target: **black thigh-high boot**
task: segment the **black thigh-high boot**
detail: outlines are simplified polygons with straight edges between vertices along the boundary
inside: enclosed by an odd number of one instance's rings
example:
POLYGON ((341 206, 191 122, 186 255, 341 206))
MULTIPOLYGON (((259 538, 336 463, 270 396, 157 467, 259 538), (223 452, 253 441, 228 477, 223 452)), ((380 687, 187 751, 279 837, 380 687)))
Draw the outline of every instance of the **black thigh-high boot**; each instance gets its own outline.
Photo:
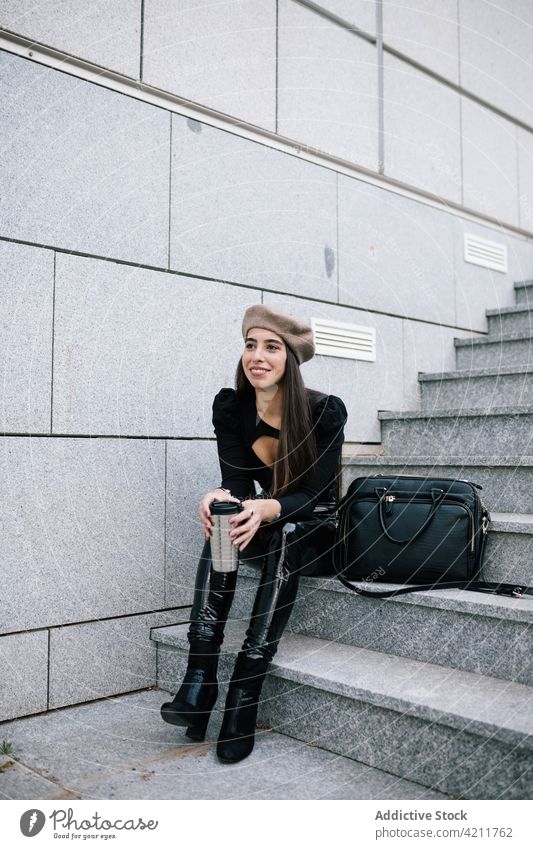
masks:
POLYGON ((256 722, 259 698, 268 667, 277 650, 280 638, 291 614, 297 593, 299 579, 297 545, 294 538, 291 546, 291 535, 296 529, 294 524, 286 523, 280 530, 274 531, 265 558, 259 587, 256 596, 250 624, 242 648, 237 657, 233 674, 228 689, 223 720, 217 744, 217 756, 225 763, 234 763, 248 756, 254 747, 256 722))
POLYGON ((173 700, 162 705, 161 714, 165 721, 178 726, 187 726, 186 736, 194 740, 204 740, 210 715, 218 694, 217 671, 220 649, 224 636, 224 628, 234 596, 237 572, 215 572, 212 567, 210 540, 206 540, 198 565, 188 638, 190 646, 187 669, 181 686, 173 700))

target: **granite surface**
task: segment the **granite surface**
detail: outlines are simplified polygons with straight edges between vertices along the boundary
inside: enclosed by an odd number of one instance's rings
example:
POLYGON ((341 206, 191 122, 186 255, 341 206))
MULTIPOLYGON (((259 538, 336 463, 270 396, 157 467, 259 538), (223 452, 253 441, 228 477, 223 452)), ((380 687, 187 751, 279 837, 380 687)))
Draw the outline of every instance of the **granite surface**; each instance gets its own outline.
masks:
POLYGON ((265 726, 257 731, 255 748, 247 760, 235 765, 221 764, 216 757, 215 748, 221 716, 214 714, 204 743, 192 743, 180 729, 164 723, 159 715, 160 705, 170 697, 165 690, 154 689, 53 712, 5 724, 2 735, 13 743, 12 757, 0 757, 0 799, 361 799, 445 799, 444 794, 310 744, 282 735, 265 726))
POLYGON ((518 405, 510 408, 493 407, 488 414, 484 409, 454 409, 441 410, 430 416, 419 411, 397 412, 384 411, 377 413, 382 425, 382 439, 388 451, 393 454, 406 453, 410 450, 413 457, 420 453, 444 456, 455 453, 468 452, 474 454, 486 454, 488 446, 494 446, 495 453, 504 454, 523 452, 527 455, 533 452, 533 407, 526 405, 518 405))
POLYGON ((459 66, 458 9, 455 0, 441 0, 429 3, 424 0, 410 0, 409 4, 400 5, 386 2, 383 5, 383 36, 385 43, 452 82, 458 83, 459 66))
POLYGON ((264 689, 260 720, 276 730, 355 759, 452 794, 455 798, 472 799, 530 799, 533 791, 532 760, 531 751, 511 747, 506 743, 443 725, 437 721, 424 722, 410 714, 327 692, 312 685, 271 676, 264 689))
POLYGON ((143 81, 187 100, 267 129, 274 131, 276 118, 276 4, 270 0, 226 0, 222 3, 174 2, 170 0, 152 0, 143 4, 143 81))
MULTIPOLYGON (((339 229, 338 234, 339 266, 339 301, 350 306, 371 308, 391 314, 422 319, 437 324, 457 325, 464 327, 465 321, 456 322, 455 310, 456 288, 454 250, 454 239, 459 237, 454 231, 453 216, 345 175, 338 174, 339 229), (430 288, 427 284, 428 278, 434 282, 430 288), (411 250, 414 242, 417 246, 416 251, 411 250)), ((479 329, 468 321, 468 327, 479 329)))
POLYGON ((367 33, 375 35, 376 29, 376 17, 375 0, 320 0, 319 6, 348 23, 367 33))
POLYGON ((419 376, 421 393, 421 408, 425 411, 434 411, 450 408, 470 407, 483 408, 489 413, 493 407, 502 406, 533 405, 533 369, 530 365, 511 368, 505 366, 501 369, 486 370, 484 375, 481 370, 461 371, 454 374, 425 375, 423 381, 419 376))
MULTIPOLYGON (((288 289, 295 294, 335 302, 337 291, 337 215, 336 174, 332 171, 260 143, 182 116, 174 114, 172 118, 172 153, 170 244, 169 267, 180 272, 283 292, 288 289)), ((238 309, 228 305, 228 295, 207 296, 206 281, 196 281, 208 315, 211 308, 220 320, 220 305, 224 304, 224 317, 237 313, 240 317, 247 305, 245 291, 240 288, 235 291, 244 298, 238 309)), ((262 300, 256 290, 252 304, 262 300)))
MULTIPOLYGON (((462 203, 466 206, 510 224, 519 225, 519 216, 517 199, 518 191, 516 125, 504 117, 469 98, 462 95, 461 102, 462 179, 463 196, 462 203)), ((468 91, 469 87, 463 76, 460 82, 468 91)), ((461 71, 469 69, 464 60, 461 65, 461 71)))
POLYGON ((167 610, 135 616, 128 616, 96 622, 90 622, 50 629, 49 666, 48 678, 49 708, 56 708, 135 690, 139 690, 155 685, 157 674, 155 647, 150 639, 150 627, 167 625, 176 621, 181 612, 177 610, 167 610))
POLYGON ((531 485, 533 470, 533 456, 529 455, 460 455, 451 454, 442 456, 421 454, 411 456, 393 455, 375 455, 353 456, 343 460, 343 484, 346 490, 353 479, 370 474, 413 474, 421 476, 443 477, 463 479, 475 482, 483 487, 480 495, 489 509, 505 512, 533 513, 533 489, 531 485))
POLYGON ((168 259, 170 114, 163 109, 22 57, 3 52, 0 56, 0 82, 3 94, 0 104, 0 147, 3 151, 2 202, 0 206, 0 231, 3 237, 166 268, 168 259))
POLYGON ((522 281, 515 283, 515 296, 518 304, 527 304, 530 308, 533 304, 533 281, 522 281))
POLYGON ((78 0, 61 0, 60 15, 55 0, 42 0, 38 3, 28 0, 1 0, 2 27, 37 42, 137 79, 139 71, 140 55, 140 40, 142 0, 114 0, 113 4, 105 0, 94 0, 89 4, 80 4, 78 0))
POLYGON ((51 415, 53 297, 54 275, 54 253, 32 246, 0 241, 0 384, 2 388, 2 402, 0 408, 0 432, 5 433, 31 432, 37 434, 49 433, 51 415))
MULTIPOLYGON (((378 78, 378 53, 375 45, 305 6, 286 0, 278 0, 278 46, 277 133, 374 171, 378 171, 378 125, 379 103, 378 78)), ((350 16, 355 16, 358 10, 354 7, 350 16)))
MULTIPOLYGON (((528 798, 532 791, 532 774, 530 688, 476 674, 389 656, 364 649, 286 633, 283 638, 264 686, 258 717, 259 722, 290 736, 389 771, 463 798, 528 798)), ((186 625, 153 632, 153 637, 186 653, 186 625)), ((226 628, 230 639, 226 660, 231 660, 232 651, 243 625, 230 623, 226 628)))
MULTIPOLYGON (((463 590, 442 590, 415 592, 396 597, 371 599, 350 591, 333 578, 329 580, 302 578, 288 627, 291 632, 327 640, 332 644, 348 644, 440 665, 484 674, 529 685, 533 684, 533 599, 506 597, 463 590)), ((238 585, 243 588, 235 600, 230 615, 244 621, 250 616, 258 578, 240 573, 238 585)), ((379 583, 371 585, 354 582, 354 586, 371 591, 397 589, 398 585, 379 583)))
MULTIPOLYGON (((459 93, 428 74, 388 52, 384 52, 384 116, 385 174, 408 184, 414 185, 441 197, 460 203, 462 187, 461 160, 461 101, 459 93)), ((432 41, 431 55, 438 56, 432 41)), ((398 13, 403 18, 405 13, 403 8, 399 8, 398 13)), ((390 4, 384 4, 384 9, 395 7, 390 4)))
MULTIPOLYGON (((521 684, 426 662, 390 655, 361 647, 285 632, 268 674, 302 684, 307 684, 322 690, 406 713, 410 715, 458 729, 466 729, 482 736, 526 748, 533 746, 533 717, 530 710, 531 688, 521 684)), ((187 625, 178 625, 152 631, 152 639, 187 651, 187 625)), ((229 622, 225 631, 231 640, 225 647, 225 651, 231 658, 236 652, 240 635, 244 635, 243 622, 229 622)))
POLYGON ((528 66, 531 48, 529 36, 533 22, 533 9, 529 3, 523 2, 518 4, 468 3, 461 4, 460 34, 461 50, 461 84, 467 89, 496 107, 501 109, 528 124, 533 123, 533 109, 528 94, 529 88, 528 66), (495 41, 504 27, 506 49, 495 49, 495 41))
POLYGON ((55 295, 53 433, 157 437, 212 437, 211 408, 212 400, 221 387, 233 384, 234 369, 242 352, 240 325, 243 310, 260 299, 257 291, 160 271, 92 258, 61 254, 57 256, 55 295), (216 368, 205 368, 205 359, 221 364, 216 368), (197 339, 203 339, 200 356, 197 339), (221 301, 224 305, 224 315, 221 321, 221 301))
POLYGON ((0 635, 0 660, 2 671, 2 685, 0 689, 0 722, 16 717, 39 712, 48 709, 48 633, 44 630, 0 635))
POLYGON ((0 497, 3 531, 0 535, 0 559, 2 563, 3 589, 0 610, 0 633, 35 629, 148 611, 164 607, 165 446, 163 441, 90 438, 36 438, 22 436, 15 438, 4 437, 0 463, 0 497))
POLYGON ((533 344, 531 334, 524 334, 514 333, 506 335, 502 340, 491 337, 477 338, 470 342, 465 339, 456 339, 455 343, 457 350, 457 366, 461 369, 504 366, 529 365, 533 362, 533 344))

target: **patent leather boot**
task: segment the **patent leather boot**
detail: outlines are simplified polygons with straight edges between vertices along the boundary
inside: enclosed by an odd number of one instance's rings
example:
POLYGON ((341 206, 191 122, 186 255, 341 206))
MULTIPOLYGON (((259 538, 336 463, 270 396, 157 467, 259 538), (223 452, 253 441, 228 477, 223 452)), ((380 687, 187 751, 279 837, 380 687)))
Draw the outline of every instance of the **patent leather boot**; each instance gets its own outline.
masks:
POLYGON ((294 540, 295 525, 287 522, 281 530, 275 531, 268 548, 249 626, 243 646, 238 655, 226 699, 224 715, 217 745, 217 754, 222 763, 235 763, 248 756, 254 748, 257 713, 261 691, 270 662, 275 654, 284 629, 292 611, 298 588, 298 550, 296 545, 290 545, 291 533, 294 540))
POLYGON ((212 567, 210 541, 206 540, 198 566, 188 639, 190 646, 187 668, 182 684, 173 700, 162 705, 161 710, 162 718, 170 724, 187 727, 186 735, 197 742, 204 739, 211 712, 218 695, 217 671, 220 649, 224 636, 224 629, 235 592, 237 572, 225 573, 215 572, 212 567))
POLYGON ((191 645, 186 673, 182 684, 173 700, 165 703, 161 706, 161 716, 168 723, 179 726, 187 726, 186 736, 196 741, 200 741, 204 739, 211 712, 218 696, 217 669, 220 648, 210 643, 195 642, 191 645))
POLYGON ((224 716, 217 744, 217 756, 223 763, 235 763, 247 757, 253 749, 255 740, 255 732, 258 706, 260 694, 269 663, 266 658, 256 659, 250 659, 245 654, 239 653, 232 678, 228 690, 224 712, 224 716))

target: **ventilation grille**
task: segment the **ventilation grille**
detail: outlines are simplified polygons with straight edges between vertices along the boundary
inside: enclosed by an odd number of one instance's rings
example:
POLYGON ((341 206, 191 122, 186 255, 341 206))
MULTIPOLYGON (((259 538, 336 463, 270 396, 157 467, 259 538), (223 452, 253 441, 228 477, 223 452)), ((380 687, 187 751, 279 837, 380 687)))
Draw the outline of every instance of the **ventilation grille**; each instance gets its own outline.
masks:
POLYGON ((471 234, 464 233, 464 261, 502 272, 507 272, 508 268, 507 259, 507 249, 506 245, 480 238, 471 234))
POLYGON ((316 353, 322 355, 369 361, 376 361, 376 332, 374 327, 361 326, 329 320, 312 318, 311 322, 314 333, 316 353))

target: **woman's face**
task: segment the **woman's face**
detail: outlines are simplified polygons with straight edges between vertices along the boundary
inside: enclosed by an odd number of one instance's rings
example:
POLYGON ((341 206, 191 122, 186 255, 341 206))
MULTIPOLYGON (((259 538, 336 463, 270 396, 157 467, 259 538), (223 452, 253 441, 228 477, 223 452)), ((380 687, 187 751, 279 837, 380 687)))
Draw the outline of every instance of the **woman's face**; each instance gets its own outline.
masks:
POLYGON ((245 374, 253 386, 258 389, 265 389, 281 382, 284 378, 287 356, 286 345, 279 335, 270 330, 259 328, 251 328, 248 332, 245 342, 244 351, 242 357, 242 363, 245 374))

